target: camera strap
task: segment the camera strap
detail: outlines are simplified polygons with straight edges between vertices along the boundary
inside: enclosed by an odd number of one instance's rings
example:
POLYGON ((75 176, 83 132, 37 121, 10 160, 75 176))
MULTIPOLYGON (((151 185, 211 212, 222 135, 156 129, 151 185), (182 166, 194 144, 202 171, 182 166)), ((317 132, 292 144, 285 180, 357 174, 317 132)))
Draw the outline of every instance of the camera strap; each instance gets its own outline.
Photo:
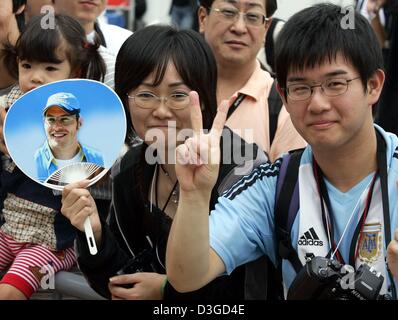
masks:
MULTIPOLYGON (((362 239, 363 231, 368 214, 377 177, 380 177, 380 184, 383 210, 384 230, 384 234, 385 246, 387 247, 391 240, 391 227, 389 207, 388 186, 388 179, 386 153, 386 144, 380 133, 376 129, 377 147, 377 170, 370 185, 366 199, 365 206, 362 215, 353 235, 351 242, 349 260, 349 264, 355 267, 359 253, 359 249, 362 239)), ((321 170, 314 159, 314 172, 317 182, 321 200, 322 220, 331 240, 331 250, 327 256, 329 258, 331 253, 335 251, 336 253, 336 257, 343 265, 345 263, 334 241, 333 222, 333 213, 329 197, 323 177, 323 174, 321 170), (328 214, 326 214, 323 204, 323 199, 328 209, 328 214)), ((390 282, 392 295, 395 300, 397 297, 393 277, 387 265, 386 267, 390 282)))
MULTIPOLYGON (((322 213, 322 219, 324 228, 328 234, 331 249, 326 257, 329 258, 333 258, 335 254, 338 261, 343 264, 346 264, 338 248, 338 244, 336 245, 334 234, 334 215, 330 200, 324 179, 323 180, 324 175, 321 169, 313 157, 313 169, 320 197, 320 205, 322 213), (327 209, 327 213, 324 204, 326 204, 327 209)), ((369 189, 366 198, 365 207, 361 217, 360 222, 357 226, 360 226, 359 231, 363 230, 365 223, 369 210, 375 184, 376 180, 378 176, 378 170, 374 175, 369 187, 369 189)), ((358 243, 358 237, 354 237, 353 243, 358 243)), ((355 254, 354 263, 358 255, 358 251, 355 254)), ((341 241, 345 234, 343 233, 340 240, 341 241)), ((359 198, 358 203, 359 205, 360 200, 359 198)))
MULTIPOLYGON (((385 247, 387 248, 391 240, 391 230, 390 211, 389 207, 388 184, 387 162, 386 155, 386 145, 385 141, 379 132, 376 129, 377 141, 377 161, 380 179, 381 191, 382 197, 384 228, 384 233, 385 247)), ((355 264, 355 260, 357 255, 356 251, 357 243, 358 236, 361 230, 361 224, 358 224, 354 234, 350 249, 350 264, 354 266, 355 264)), ((389 268, 387 263, 386 267, 390 282, 390 287, 393 299, 397 299, 396 287, 395 286, 394 279, 389 268)))
MULTIPOLYGON (((165 211, 170 201, 172 196, 176 193, 176 190, 178 186, 178 180, 175 182, 167 198, 167 199, 162 208, 159 207, 158 198, 158 190, 159 170, 159 166, 163 171, 164 169, 160 166, 162 165, 157 163, 156 165, 155 172, 155 188, 154 186, 155 192, 155 203, 156 207, 160 209, 163 214, 167 214, 166 213, 165 211)), ((169 177, 169 176, 167 173, 166 175, 169 177)))

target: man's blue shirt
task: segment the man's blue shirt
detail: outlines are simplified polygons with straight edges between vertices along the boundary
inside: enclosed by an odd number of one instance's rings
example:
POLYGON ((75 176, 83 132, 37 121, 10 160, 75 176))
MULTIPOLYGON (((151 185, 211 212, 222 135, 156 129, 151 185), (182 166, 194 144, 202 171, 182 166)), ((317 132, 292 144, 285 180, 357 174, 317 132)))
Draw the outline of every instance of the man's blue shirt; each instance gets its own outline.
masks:
MULTIPOLYGON (((245 177, 237 183, 220 197, 218 203, 210 216, 210 244, 220 257, 224 263, 228 274, 239 265, 256 259, 262 255, 268 255, 273 262, 277 264, 276 251, 276 241, 274 219, 275 196, 278 176, 282 159, 278 159, 274 164, 266 163, 255 169, 250 175, 245 177)), ((326 181, 326 185, 335 217, 334 222, 335 240, 338 241, 359 198, 368 185, 373 176, 372 173, 347 192, 343 193, 326 181)), ((395 230, 398 226, 398 189, 396 185, 398 178, 398 139, 395 135, 387 133, 377 126, 386 142, 387 148, 388 185, 391 229, 391 238, 393 239, 395 230)), ((348 261, 350 246, 356 224, 351 223, 339 248, 345 261, 348 261)), ((289 288, 296 274, 290 263, 284 259, 282 269, 285 287, 289 288)), ((294 222, 291 233, 293 247, 297 250, 297 245, 299 234, 299 213, 294 222)), ((310 145, 305 149, 300 164, 312 163, 312 151, 310 145)), ((384 244, 384 255, 386 255, 386 249, 384 244)), ((396 287, 398 287, 398 282, 395 281, 396 287)))
MULTIPOLYGON (((36 164, 37 172, 37 179, 42 182, 43 182, 53 173, 58 169, 59 169, 55 163, 55 159, 48 144, 48 140, 35 152, 34 159, 36 164)), ((86 146, 82 144, 80 144, 81 151, 83 155, 82 162, 94 163, 100 166, 104 167, 104 161, 102 155, 97 151, 92 148, 86 146)))

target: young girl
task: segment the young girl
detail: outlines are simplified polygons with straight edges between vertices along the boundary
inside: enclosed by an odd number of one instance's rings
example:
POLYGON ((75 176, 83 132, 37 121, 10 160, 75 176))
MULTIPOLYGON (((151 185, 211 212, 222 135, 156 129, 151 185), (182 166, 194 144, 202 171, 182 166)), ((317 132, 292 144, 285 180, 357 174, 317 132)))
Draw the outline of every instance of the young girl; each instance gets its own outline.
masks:
MULTIPOLYGON (((2 210, 0 224, 0 272, 7 271, 0 282, 0 299, 25 299, 30 297, 41 285, 44 276, 48 277, 61 270, 66 270, 72 267, 76 260, 73 249, 73 242, 75 235, 73 228, 69 223, 60 213, 61 197, 53 194, 51 190, 35 182, 23 174, 15 165, 8 156, 3 155, 2 160, 1 181, 2 210)), ((99 80, 103 79, 105 72, 105 64, 97 50, 100 45, 92 45, 87 43, 84 31, 78 22, 67 16, 55 15, 55 29, 45 29, 41 27, 42 16, 35 17, 29 22, 14 47, 7 45, 6 54, 6 60, 11 72, 18 77, 19 82, 5 98, 5 108, 9 107, 16 99, 25 93, 37 87, 54 81, 78 77, 99 80)))
POLYGON ((69 16, 59 15, 54 15, 55 25, 55 29, 43 29, 41 23, 44 16, 38 16, 32 19, 21 34, 15 46, 8 44, 5 47, 5 61, 11 75, 18 79, 19 86, 15 86, 10 94, 6 97, 5 106, 7 108, 18 98, 23 94, 41 85, 59 80, 74 78, 85 78, 102 81, 106 71, 106 66, 98 50, 100 46, 98 42, 94 44, 87 42, 84 31, 78 22, 69 16))

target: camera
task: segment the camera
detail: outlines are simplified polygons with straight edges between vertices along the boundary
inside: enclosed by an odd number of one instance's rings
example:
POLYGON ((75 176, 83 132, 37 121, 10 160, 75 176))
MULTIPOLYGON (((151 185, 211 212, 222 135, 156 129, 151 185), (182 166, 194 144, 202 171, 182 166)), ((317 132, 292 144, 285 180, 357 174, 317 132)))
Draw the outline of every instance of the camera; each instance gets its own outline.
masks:
MULTIPOLYGON (((139 272, 147 272, 164 273, 161 268, 157 258, 157 253, 153 246, 151 239, 147 236, 146 238, 149 245, 139 253, 129 260, 121 269, 116 272, 116 275, 133 274, 139 272)), ((119 286, 126 288, 131 288, 135 285, 131 284, 123 284, 119 286)))
POLYGON ((143 249, 140 253, 137 254, 124 265, 120 270, 116 272, 116 275, 133 274, 139 272, 151 272, 162 273, 159 267, 159 265, 154 247, 150 238, 147 235, 146 239, 148 243, 147 248, 143 249))
MULTIPOLYGON (((139 272, 158 272, 154 262, 154 255, 153 250, 145 249, 128 261, 120 270, 116 272, 116 275, 133 274, 139 272)), ((135 285, 131 284, 121 284, 122 287, 127 288, 131 288, 135 285)))
POLYGON ((342 265, 339 261, 317 256, 310 254, 306 256, 307 262, 298 274, 292 283, 288 292, 287 300, 383 300, 388 300, 388 296, 378 295, 381 289, 384 281, 384 277, 366 264, 361 265, 356 272, 351 265, 342 265))
POLYGON ((144 249, 141 253, 137 254, 134 258, 131 259, 115 274, 120 275, 127 274, 131 274, 139 272, 154 272, 156 268, 154 266, 154 262, 153 264, 154 258, 152 250, 144 249))

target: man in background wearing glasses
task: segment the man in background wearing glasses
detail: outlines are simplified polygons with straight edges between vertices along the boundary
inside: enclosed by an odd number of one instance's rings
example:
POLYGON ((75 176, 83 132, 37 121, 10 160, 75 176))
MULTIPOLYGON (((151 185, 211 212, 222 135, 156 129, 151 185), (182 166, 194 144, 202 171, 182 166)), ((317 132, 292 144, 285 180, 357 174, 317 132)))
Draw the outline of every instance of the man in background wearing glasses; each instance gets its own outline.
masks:
POLYGON ((266 33, 269 27, 271 18, 277 7, 276 0, 200 0, 200 7, 198 12, 199 24, 199 29, 212 49, 216 59, 218 69, 217 90, 217 97, 218 103, 225 99, 229 99, 235 95, 240 97, 229 102, 236 105, 236 109, 229 116, 226 125, 243 138, 249 143, 255 143, 268 154, 271 160, 275 160, 281 153, 305 146, 305 142, 295 130, 284 107, 279 114, 275 136, 272 143, 270 137, 270 125, 268 103, 268 97, 274 82, 270 74, 262 69, 256 57, 259 51, 263 46, 266 33), (243 131, 248 129, 248 135, 243 131))
POLYGON ((37 169, 38 181, 45 181, 53 173, 58 169, 70 164, 82 162, 88 162, 96 164, 100 166, 104 166, 104 161, 102 155, 97 151, 78 142, 78 131, 82 125, 82 120, 80 116, 80 106, 76 97, 70 93, 60 92, 50 96, 43 111, 44 119, 44 126, 47 138, 43 145, 37 150, 34 156, 37 169))

